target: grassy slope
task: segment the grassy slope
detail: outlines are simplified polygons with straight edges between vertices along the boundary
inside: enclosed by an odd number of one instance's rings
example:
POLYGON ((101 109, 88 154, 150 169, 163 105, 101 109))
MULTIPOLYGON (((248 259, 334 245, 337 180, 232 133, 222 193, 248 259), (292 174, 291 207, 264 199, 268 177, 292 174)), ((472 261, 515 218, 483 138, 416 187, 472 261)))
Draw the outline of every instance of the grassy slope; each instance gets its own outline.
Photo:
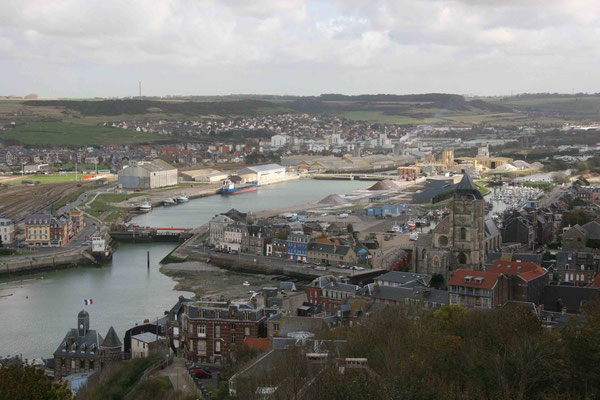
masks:
POLYGON ((96 197, 96 199, 90 204, 90 208, 85 210, 85 211, 107 223, 114 223, 119 217, 125 213, 124 209, 112 205, 109 203, 116 203, 135 198, 136 201, 140 200, 139 197, 145 195, 145 193, 136 193, 132 194, 102 194, 96 197))
POLYGON ((94 126, 60 122, 33 122, 18 126, 14 129, 0 133, 0 139, 9 139, 17 141, 24 144, 39 145, 55 145, 74 146, 118 144, 150 143, 161 139, 158 134, 146 132, 138 132, 131 130, 94 126))

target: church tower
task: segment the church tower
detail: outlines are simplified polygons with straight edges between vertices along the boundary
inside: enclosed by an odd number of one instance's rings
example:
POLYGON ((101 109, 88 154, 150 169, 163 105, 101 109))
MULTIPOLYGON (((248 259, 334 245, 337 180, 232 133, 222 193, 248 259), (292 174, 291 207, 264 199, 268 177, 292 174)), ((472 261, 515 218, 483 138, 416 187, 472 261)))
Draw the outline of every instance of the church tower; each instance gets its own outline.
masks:
POLYGON ((84 337, 86 336, 88 331, 89 331, 89 315, 87 311, 83 310, 79 312, 78 317, 78 322, 77 326, 78 334, 79 337, 84 337))
POLYGON ((452 207, 452 225, 453 253, 456 263, 460 267, 469 266, 474 269, 481 269, 485 261, 485 227, 484 223, 485 215, 485 202, 478 188, 469 175, 465 173, 461 181, 456 187, 452 207))
POLYGON ((429 248, 421 249, 420 261, 424 268, 418 271, 430 274, 439 273, 447 279, 451 270, 459 268, 477 270, 482 269, 485 262, 485 202, 478 188, 468 174, 464 174, 462 179, 455 189, 454 197, 450 206, 450 213, 433 229, 433 241, 429 248))

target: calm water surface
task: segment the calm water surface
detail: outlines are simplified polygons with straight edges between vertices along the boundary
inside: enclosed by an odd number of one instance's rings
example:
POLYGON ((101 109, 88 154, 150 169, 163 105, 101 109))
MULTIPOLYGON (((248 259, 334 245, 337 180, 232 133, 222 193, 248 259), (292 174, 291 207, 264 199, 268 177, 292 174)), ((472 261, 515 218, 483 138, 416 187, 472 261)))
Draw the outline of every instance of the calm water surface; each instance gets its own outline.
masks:
MULTIPOLYGON (((21 354, 26 358, 50 357, 69 328, 75 328, 77 314, 83 307, 83 299, 92 298, 95 304, 85 307, 90 314, 90 326, 104 336, 112 324, 121 338, 127 329, 146 318, 154 318, 161 315, 175 303, 180 294, 191 294, 172 290, 176 282, 158 271, 159 261, 174 248, 174 244, 124 244, 118 248, 110 264, 101 268, 83 267, 20 277, 16 280, 0 280, 0 356, 21 354), (146 267, 146 251, 151 254, 151 268, 146 267)), ((193 200, 188 203, 168 208, 158 208, 148 214, 137 217, 134 221, 140 225, 163 227, 193 227, 206 223, 213 215, 235 208, 243 212, 267 210, 317 201, 333 193, 343 193, 369 187, 374 182, 346 181, 325 181, 303 180, 262 187, 256 192, 230 196, 214 196, 193 200)), ((217 271, 206 284, 212 287, 224 286, 232 281, 217 271)))

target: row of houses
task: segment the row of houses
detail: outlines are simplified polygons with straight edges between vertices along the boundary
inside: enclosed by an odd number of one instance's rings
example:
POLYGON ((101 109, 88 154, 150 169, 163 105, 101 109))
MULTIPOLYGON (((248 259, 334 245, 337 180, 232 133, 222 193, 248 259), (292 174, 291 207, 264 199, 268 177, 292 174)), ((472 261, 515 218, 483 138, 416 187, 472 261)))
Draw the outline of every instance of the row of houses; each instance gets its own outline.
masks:
POLYGON ((61 247, 67 244, 75 234, 85 227, 85 223, 82 211, 73 210, 68 214, 56 216, 47 213, 31 214, 25 216, 24 229, 25 227, 25 243, 31 247, 61 247))
MULTIPOLYGON (((362 246, 358 248, 351 242, 340 239, 327 239, 327 229, 323 230, 319 227, 304 226, 300 223, 273 223, 267 220, 252 222, 247 222, 247 216, 234 210, 230 210, 229 212, 214 216, 209 223, 209 244, 219 251, 230 252, 239 252, 261 256, 267 256, 280 258, 296 262, 303 262, 322 263, 326 265, 334 265, 355 263, 359 258, 367 258, 368 250, 362 246)), ((340 230, 329 229, 330 233, 340 233, 340 230)))

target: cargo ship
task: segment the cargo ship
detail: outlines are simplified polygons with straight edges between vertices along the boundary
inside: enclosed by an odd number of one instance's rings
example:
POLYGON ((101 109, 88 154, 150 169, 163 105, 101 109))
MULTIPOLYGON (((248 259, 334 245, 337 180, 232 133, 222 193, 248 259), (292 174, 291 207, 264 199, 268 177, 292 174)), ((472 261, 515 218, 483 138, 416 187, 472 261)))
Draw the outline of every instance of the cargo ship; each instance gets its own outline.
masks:
POLYGON ((221 187, 217 193, 227 195, 233 194, 237 194, 249 192, 257 190, 258 184, 257 182, 248 182, 244 184, 240 184, 238 185, 234 184, 231 180, 227 179, 223 183, 221 187))

